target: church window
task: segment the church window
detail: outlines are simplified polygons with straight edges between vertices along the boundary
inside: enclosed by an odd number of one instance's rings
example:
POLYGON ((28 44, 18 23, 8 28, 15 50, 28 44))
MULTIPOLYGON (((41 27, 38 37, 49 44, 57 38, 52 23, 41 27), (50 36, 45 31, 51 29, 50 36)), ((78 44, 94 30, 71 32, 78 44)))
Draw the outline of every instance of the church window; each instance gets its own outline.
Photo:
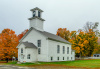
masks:
POLYGON ((64 61, 64 56, 63 59, 64 61))
POLYGON ((65 46, 63 46, 63 55, 65 52, 65 46))
POLYGON ((53 60, 53 57, 51 57, 51 60, 53 60))
POLYGON ((23 53, 23 48, 21 48, 21 53, 23 53))
POLYGON ((67 54, 69 54, 69 47, 67 47, 67 54))
POLYGON ((38 11, 38 17, 42 16, 41 15, 40 11, 38 11))
POLYGON ((38 48, 38 54, 41 54, 41 50, 42 49, 38 48))
POLYGON ((59 57, 57 57, 57 60, 59 60, 59 57))
POLYGON ((30 54, 28 54, 27 57, 27 59, 30 59, 30 54))
POLYGON ((41 47, 41 40, 38 40, 38 47, 41 47))
POLYGON ((60 53, 60 47, 61 46, 57 45, 57 53, 60 53))
POLYGON ((35 11, 33 11, 33 17, 35 17, 35 11))

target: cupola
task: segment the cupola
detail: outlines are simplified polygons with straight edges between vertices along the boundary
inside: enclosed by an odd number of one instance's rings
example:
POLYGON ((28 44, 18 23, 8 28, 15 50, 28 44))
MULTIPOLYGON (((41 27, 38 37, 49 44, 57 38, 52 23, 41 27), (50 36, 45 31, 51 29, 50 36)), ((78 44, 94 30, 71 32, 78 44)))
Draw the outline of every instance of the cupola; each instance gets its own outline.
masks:
POLYGON ((30 28, 33 27, 38 30, 43 31, 44 31, 43 28, 43 24, 45 20, 43 19, 42 18, 42 13, 43 11, 37 7, 36 8, 29 10, 32 12, 32 16, 33 17, 29 18, 30 22, 30 28))

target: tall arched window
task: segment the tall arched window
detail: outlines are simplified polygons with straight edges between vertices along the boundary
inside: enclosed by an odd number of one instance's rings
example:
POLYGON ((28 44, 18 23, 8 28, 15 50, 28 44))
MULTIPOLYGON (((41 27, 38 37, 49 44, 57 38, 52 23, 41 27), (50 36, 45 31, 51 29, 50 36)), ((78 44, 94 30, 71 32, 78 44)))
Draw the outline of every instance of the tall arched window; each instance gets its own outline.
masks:
POLYGON ((60 53, 60 47, 61 46, 57 45, 57 53, 60 53))
POLYGON ((30 54, 28 54, 27 57, 27 59, 30 59, 30 54))
POLYGON ((69 54, 69 47, 67 47, 67 54, 69 54))
POLYGON ((63 55, 65 52, 65 46, 63 46, 63 55))
POLYGON ((41 50, 42 49, 38 48, 38 54, 41 54, 41 50))
POLYGON ((21 53, 23 53, 23 48, 21 48, 21 53))

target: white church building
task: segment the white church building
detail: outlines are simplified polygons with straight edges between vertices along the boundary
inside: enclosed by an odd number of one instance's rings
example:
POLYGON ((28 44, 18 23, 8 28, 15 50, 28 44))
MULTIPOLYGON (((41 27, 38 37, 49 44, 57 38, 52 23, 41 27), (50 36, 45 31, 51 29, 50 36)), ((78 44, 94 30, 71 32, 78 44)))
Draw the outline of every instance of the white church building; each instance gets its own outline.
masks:
POLYGON ((20 42, 18 46, 17 45, 18 51, 18 61, 21 62, 34 62, 39 61, 44 62, 59 61, 70 61, 75 60, 75 51, 71 49, 71 43, 65 40, 59 36, 56 35, 45 31, 43 29, 44 22, 45 20, 41 18, 42 16, 42 12, 44 12, 40 9, 36 7, 37 8, 31 9, 32 15, 32 16, 33 17, 29 18, 30 22, 30 27, 29 31, 25 34, 19 42, 20 42))

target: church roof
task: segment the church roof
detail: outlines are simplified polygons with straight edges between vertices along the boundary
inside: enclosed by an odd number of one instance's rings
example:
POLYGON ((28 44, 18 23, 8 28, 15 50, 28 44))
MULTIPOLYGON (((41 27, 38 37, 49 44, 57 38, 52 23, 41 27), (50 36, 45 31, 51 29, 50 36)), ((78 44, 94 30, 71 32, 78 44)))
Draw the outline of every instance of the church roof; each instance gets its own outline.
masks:
POLYGON ((40 31, 42 34, 48 37, 48 39, 59 41, 67 43, 71 44, 69 43, 71 42, 69 42, 57 35, 44 31, 40 31))
MULTIPOLYGON (((56 41, 65 43, 70 44, 71 44, 71 43, 57 35, 44 31, 42 31, 36 30, 39 32, 47 37, 48 37, 48 39, 56 41)), ((24 35, 20 41, 21 43, 21 40, 25 38, 32 29, 33 29, 37 30, 35 28, 31 27, 28 32, 24 35)))
POLYGON ((33 44, 34 43, 27 42, 21 42, 28 48, 36 48, 38 47, 33 44))
POLYGON ((36 8, 29 10, 31 11, 38 10, 42 12, 44 11, 42 10, 37 7, 36 8))

